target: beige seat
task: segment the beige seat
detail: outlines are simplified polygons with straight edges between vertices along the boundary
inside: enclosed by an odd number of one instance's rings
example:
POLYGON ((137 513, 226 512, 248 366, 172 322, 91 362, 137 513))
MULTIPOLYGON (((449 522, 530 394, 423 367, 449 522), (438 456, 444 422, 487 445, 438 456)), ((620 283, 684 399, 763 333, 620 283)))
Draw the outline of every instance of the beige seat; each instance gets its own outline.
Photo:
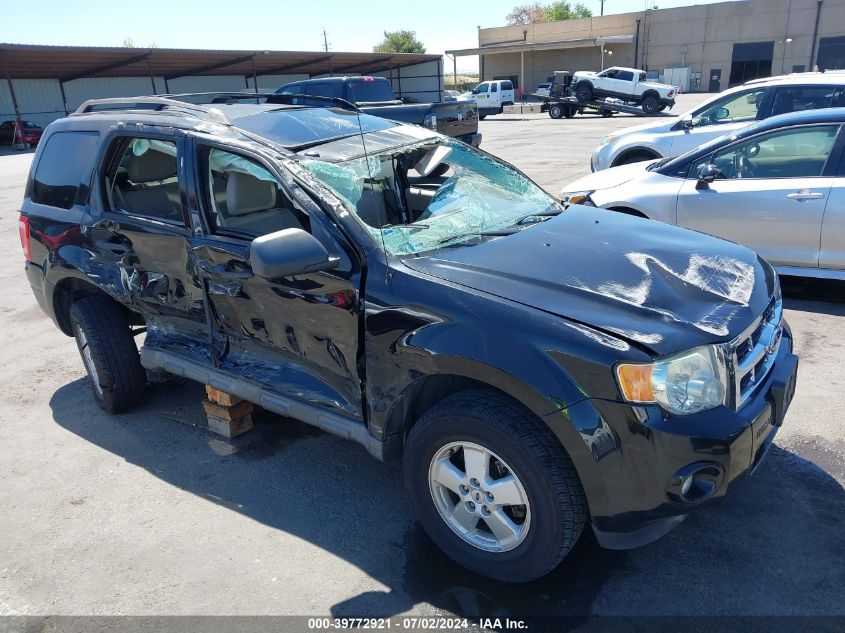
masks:
POLYGON ((227 174, 225 210, 218 206, 220 226, 257 235, 263 235, 288 228, 303 228, 291 209, 277 207, 278 195, 278 185, 274 182, 263 180, 249 174, 231 171, 227 174))
POLYGON ((131 213, 182 221, 181 206, 177 178, 176 156, 150 149, 139 156, 130 155, 126 168, 127 183, 123 183, 115 187, 116 201, 120 207, 131 213))

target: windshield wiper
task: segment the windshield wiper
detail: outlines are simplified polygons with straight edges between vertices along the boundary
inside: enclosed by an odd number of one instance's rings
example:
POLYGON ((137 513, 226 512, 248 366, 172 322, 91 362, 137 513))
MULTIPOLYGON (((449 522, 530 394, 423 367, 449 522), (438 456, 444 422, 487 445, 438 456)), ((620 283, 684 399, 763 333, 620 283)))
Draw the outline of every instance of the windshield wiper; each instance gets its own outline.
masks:
POLYGON ((437 243, 440 244, 459 239, 475 236, 507 236, 519 232, 519 229, 511 227, 512 228, 499 229, 467 233, 458 235, 448 236, 440 239, 437 243))
POLYGON ((527 214, 519 217, 514 223, 514 225, 519 225, 529 218, 536 217, 543 217, 547 218, 556 216, 563 212, 563 209, 557 208, 550 208, 546 210, 539 212, 527 214))

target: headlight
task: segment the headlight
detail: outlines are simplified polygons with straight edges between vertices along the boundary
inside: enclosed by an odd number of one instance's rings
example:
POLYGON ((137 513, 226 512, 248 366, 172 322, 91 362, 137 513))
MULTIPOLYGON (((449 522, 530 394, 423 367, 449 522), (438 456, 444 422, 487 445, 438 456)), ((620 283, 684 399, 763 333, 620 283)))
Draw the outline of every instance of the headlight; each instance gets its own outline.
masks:
POLYGON ((578 192, 562 193, 560 198, 561 202, 565 205, 579 204, 589 206, 596 206, 589 197, 595 191, 582 191, 578 192))
POLYGON ((616 377, 625 400, 636 403, 657 403, 671 414, 684 415, 704 411, 725 403, 727 395, 727 369, 721 347, 708 345, 695 348, 653 363, 619 364, 616 368, 616 377))
POLYGON ((604 137, 600 143, 599 147, 603 147, 608 144, 618 139, 618 135, 608 135, 604 137))

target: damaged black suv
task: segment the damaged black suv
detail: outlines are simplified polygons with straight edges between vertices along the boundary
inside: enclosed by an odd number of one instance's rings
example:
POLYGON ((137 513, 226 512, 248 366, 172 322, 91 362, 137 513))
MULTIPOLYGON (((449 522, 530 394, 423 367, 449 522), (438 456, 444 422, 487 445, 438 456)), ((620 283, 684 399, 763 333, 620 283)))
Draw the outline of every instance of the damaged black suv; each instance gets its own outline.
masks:
POLYGON ((401 459, 410 500, 429 535, 455 561, 482 574, 513 583, 539 578, 559 564, 588 523, 604 547, 629 548, 656 540, 694 510, 723 497, 739 477, 755 470, 773 440, 794 392, 797 364, 774 269, 745 247, 694 232, 584 206, 563 207, 517 169, 479 150, 426 129, 368 116, 349 108, 230 101, 204 106, 164 97, 85 103, 77 112, 50 125, 35 155, 19 221, 27 273, 38 303, 64 333, 76 339, 96 399, 107 412, 123 411, 144 396, 150 371, 186 376, 361 444, 377 459, 401 459))

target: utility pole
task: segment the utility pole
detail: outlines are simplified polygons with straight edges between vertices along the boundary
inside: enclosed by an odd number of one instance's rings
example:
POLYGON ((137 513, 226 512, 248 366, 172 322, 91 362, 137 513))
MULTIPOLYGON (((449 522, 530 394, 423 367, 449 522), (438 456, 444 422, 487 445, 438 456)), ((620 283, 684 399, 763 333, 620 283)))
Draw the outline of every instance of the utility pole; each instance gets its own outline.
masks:
POLYGON ((327 39, 327 33, 325 29, 325 27, 322 32, 323 36, 324 44, 324 51, 328 53, 329 47, 327 39))
POLYGON ((600 12, 600 16, 603 16, 604 14, 604 4, 605 0, 600 0, 600 6, 601 4, 600 12))

